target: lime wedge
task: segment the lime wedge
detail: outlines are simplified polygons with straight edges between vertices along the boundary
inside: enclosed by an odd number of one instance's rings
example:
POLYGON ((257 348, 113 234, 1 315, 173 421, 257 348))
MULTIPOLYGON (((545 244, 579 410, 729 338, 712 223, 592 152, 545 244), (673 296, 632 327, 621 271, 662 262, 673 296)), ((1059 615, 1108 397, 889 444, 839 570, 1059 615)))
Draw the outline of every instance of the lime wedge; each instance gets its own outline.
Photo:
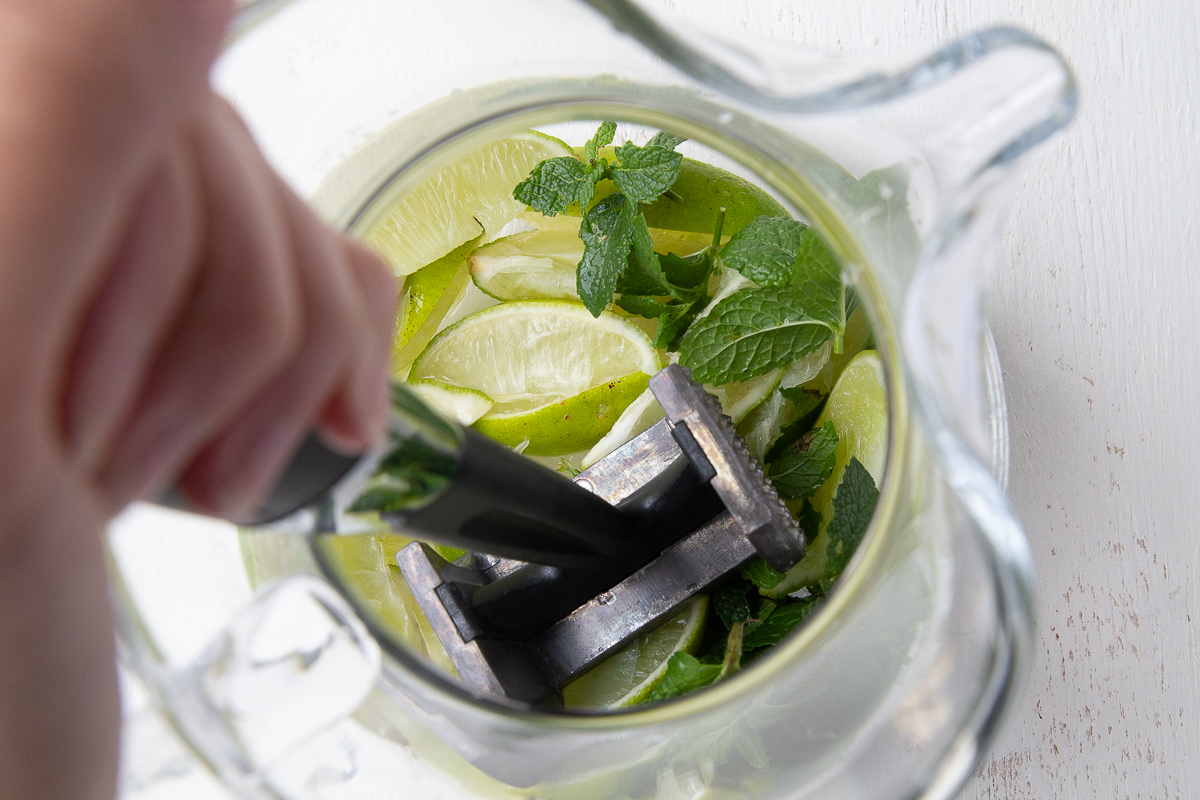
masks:
POLYGON ((702 595, 691 600, 671 619, 657 628, 636 638, 621 650, 563 688, 565 708, 598 708, 615 709, 631 706, 644 701, 664 674, 671 655, 677 652, 693 653, 699 644, 707 614, 708 598, 702 595))
POLYGON ((437 666, 453 675, 458 674, 395 564, 395 553, 414 540, 397 535, 368 533, 320 537, 317 541, 319 548, 343 587, 358 606, 368 612, 393 639, 407 646, 416 654, 428 658, 437 666))
MULTIPOLYGON (((481 247, 472 254, 468 261, 472 280, 481 290, 498 299, 561 298, 578 299, 576 279, 577 268, 584 255, 584 245, 578 234, 580 218, 566 215, 546 217, 532 210, 521 215, 520 221, 535 228, 499 239, 481 247)), ((655 252, 685 256, 695 253, 711 243, 711 233, 706 235, 651 228, 650 232, 655 252)))
POLYGON ((468 259, 471 280, 484 292, 498 299, 505 300, 540 298, 559 298, 578 299, 576 284, 576 269, 583 255, 584 248, 577 231, 563 230, 543 230, 529 231, 502 238, 480 248, 468 259))
POLYGON ((397 276, 410 274, 461 245, 482 235, 491 237, 524 210, 526 206, 513 198, 512 191, 544 159, 573 155, 571 148, 559 140, 537 132, 531 131, 495 140, 443 166, 412 188, 384 205, 387 210, 368 223, 364 238, 368 244, 388 261, 397 276))
POLYGON ((490 410, 494 404, 491 398, 484 393, 431 380, 415 380, 407 383, 408 387, 421 399, 438 412, 462 425, 471 425, 490 410))
POLYGON ((845 468, 851 457, 857 458, 872 476, 878 486, 881 482, 885 465, 888 435, 888 401, 881 362, 875 350, 864 350, 850 360, 838 379, 817 422, 816 428, 832 421, 839 437, 833 472, 830 477, 810 498, 810 503, 823 515, 819 536, 809 547, 806 557, 790 570, 784 580, 770 591, 769 596, 780 597, 803 587, 814 584, 824 576, 828 539, 825 529, 832 516, 832 500, 845 468))
POLYGON ((642 371, 631 374, 586 390, 576 395, 531 411, 503 414, 490 414, 475 422, 475 428, 484 434, 510 447, 524 446, 521 452, 533 456, 558 456, 572 454, 593 446, 610 430, 629 405, 647 389, 650 376, 642 371))
POLYGON ((735 425, 743 421, 749 413, 770 396, 779 384, 782 376, 782 370, 776 369, 747 381, 716 386, 707 385, 703 388, 718 399, 721 404, 722 411, 735 425))
POLYGON ((424 348, 435 333, 440 323, 466 284, 469 275, 465 263, 478 239, 473 239, 410 275, 405 279, 399 309, 396 338, 394 343, 392 363, 394 371, 408 366, 424 348))
POLYGON ((627 406, 610 430, 587 452, 580 463, 580 469, 586 469, 649 428, 665 416, 665 412, 650 390, 646 390, 627 406))
POLYGON ((610 311, 594 318, 581 303, 561 300, 528 300, 502 303, 476 312, 437 334, 417 360, 409 376, 413 379, 430 379, 483 392, 496 402, 488 417, 536 410, 639 371, 651 375, 658 370, 659 358, 649 339, 638 327, 610 311))

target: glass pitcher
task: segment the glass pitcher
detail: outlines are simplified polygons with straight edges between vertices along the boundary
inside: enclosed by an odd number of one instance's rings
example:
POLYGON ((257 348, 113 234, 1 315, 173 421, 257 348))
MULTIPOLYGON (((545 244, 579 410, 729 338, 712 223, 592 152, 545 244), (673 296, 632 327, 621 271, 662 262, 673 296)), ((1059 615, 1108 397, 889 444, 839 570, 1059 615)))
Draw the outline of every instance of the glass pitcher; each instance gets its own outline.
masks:
MULTIPOLYGON (((189 749, 237 796, 247 798, 493 797, 500 798, 943 798, 957 792, 991 741, 1030 664, 1034 619, 1032 569, 1023 530, 1004 496, 1008 443, 1001 373, 984 318, 980 288, 994 255, 1011 185, 1030 150, 1070 122, 1077 101, 1071 71, 1054 49, 1023 31, 999 27, 968 36, 914 62, 875 64, 699 28, 629 0, 447 0, 431 5, 376 0, 250 2, 241 12, 212 79, 244 117, 273 164, 333 224, 358 231, 374 199, 412 185, 438 164, 504 133, 549 125, 560 131, 606 119, 685 135, 714 162, 751 178, 814 227, 842 260, 875 330, 890 397, 888 465, 873 523, 836 592, 814 620, 754 667, 700 694, 623 713, 586 715, 548 712, 477 695, 384 636, 371 612, 340 592, 309 540, 283 531, 240 534, 231 526, 146 507, 130 509, 111 526, 109 549, 122 656, 189 749)), ((127 790, 157 768, 134 751, 127 759, 127 790)))

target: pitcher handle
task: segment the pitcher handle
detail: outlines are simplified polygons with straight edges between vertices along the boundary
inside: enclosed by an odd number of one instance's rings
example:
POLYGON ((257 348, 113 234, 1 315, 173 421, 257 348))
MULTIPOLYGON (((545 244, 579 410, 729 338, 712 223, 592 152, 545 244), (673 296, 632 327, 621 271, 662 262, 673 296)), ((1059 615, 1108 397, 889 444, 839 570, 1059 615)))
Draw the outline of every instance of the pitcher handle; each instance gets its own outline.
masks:
POLYGON ((883 70, 847 57, 817 55, 802 49, 756 41, 752 45, 702 31, 680 18, 666 21, 668 12, 651 12, 632 0, 582 0, 651 51, 692 78, 740 102, 772 112, 803 114, 860 109, 894 100, 938 85, 970 66, 1005 51, 1026 50, 1049 57, 1049 92, 1039 96, 1009 97, 1029 107, 1024 114, 1015 108, 1006 109, 1014 118, 1023 117, 1020 129, 1004 129, 1004 139, 976 165, 976 172, 1010 162, 1066 125, 1075 114, 1078 98, 1075 78, 1068 64, 1054 48, 1033 34, 1015 27, 992 27, 955 40, 919 61, 895 71, 883 70))

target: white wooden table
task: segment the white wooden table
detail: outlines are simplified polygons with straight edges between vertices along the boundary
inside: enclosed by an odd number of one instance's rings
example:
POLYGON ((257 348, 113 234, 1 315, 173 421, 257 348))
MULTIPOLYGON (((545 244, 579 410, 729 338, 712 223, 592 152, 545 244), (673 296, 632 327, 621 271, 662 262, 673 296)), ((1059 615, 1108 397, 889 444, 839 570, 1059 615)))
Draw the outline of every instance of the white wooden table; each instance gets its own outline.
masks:
MULTIPOLYGON (((995 275, 990 316, 1006 372, 1012 436, 1011 496, 1028 529, 1039 572, 1040 646, 1028 689, 996 747, 962 794, 970 800, 1036 798, 1198 798, 1200 792, 1200 492, 1194 485, 1200 445, 1200 326, 1200 129, 1200 7, 1183 0, 1108 2, 995 0, 651 0, 703 20, 739 25, 813 48, 901 55, 921 53, 964 32, 997 23, 1020 24, 1057 45, 1078 72, 1082 109, 1071 130, 1048 147, 1018 193, 995 275)), ((223 793, 201 774, 187 780, 130 789, 139 798, 219 797, 223 793)))
POLYGON ((1011 497, 1027 527, 1038 569, 1041 645, 1026 694, 1000 741, 963 793, 963 799, 1200 798, 1200 492, 1195 485, 1200 459, 1200 192, 1200 5, 1184 0, 1153 1, 1007 0, 657 0, 696 18, 734 20, 756 32, 795 40, 809 47, 857 52, 919 53, 962 33, 1000 22, 1026 27, 1056 45, 1076 69, 1082 96, 1081 113, 1068 133, 1049 147, 1018 193, 995 274, 990 316, 1006 374, 1012 437, 1011 497))

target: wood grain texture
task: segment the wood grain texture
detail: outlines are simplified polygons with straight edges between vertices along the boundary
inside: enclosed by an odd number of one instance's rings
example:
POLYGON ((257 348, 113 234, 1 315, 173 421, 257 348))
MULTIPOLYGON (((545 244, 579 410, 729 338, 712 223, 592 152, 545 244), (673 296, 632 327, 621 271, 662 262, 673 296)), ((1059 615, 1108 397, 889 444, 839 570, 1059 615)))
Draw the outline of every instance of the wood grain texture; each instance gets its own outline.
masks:
POLYGON ((1194 3, 983 0, 804 2, 797 0, 658 0, 659 4, 707 21, 734 20, 755 32, 790 39, 815 48, 864 53, 916 54, 961 33, 996 23, 1020 24, 1057 45, 1078 72, 1082 109, 1070 132, 1050 145, 1018 191, 993 283, 990 316, 1006 372, 1012 433, 1011 497, 1027 527, 1039 572, 1040 648, 1029 686, 1000 741, 961 796, 975 800, 1071 798, 1200 798, 1200 489, 1196 488, 1200 445, 1200 336, 1194 319, 1200 311, 1200 140, 1200 16, 1194 3))

